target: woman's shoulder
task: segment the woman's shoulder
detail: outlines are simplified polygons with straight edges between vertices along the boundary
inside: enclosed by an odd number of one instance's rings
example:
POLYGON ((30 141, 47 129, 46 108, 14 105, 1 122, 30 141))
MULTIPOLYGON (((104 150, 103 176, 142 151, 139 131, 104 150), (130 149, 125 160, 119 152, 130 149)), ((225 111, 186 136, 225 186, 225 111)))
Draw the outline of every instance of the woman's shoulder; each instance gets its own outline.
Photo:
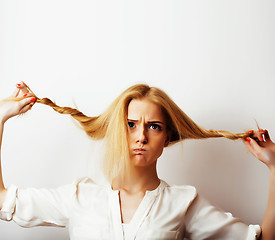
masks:
POLYGON ((164 193, 165 193, 174 197, 179 197, 183 196, 186 198, 193 199, 198 195, 198 191, 197 191, 196 187, 189 185, 170 185, 165 182, 163 183, 165 184, 164 193))
POLYGON ((106 191, 107 187, 107 185, 105 184, 95 182, 92 178, 85 176, 83 177, 78 177, 74 180, 72 184, 76 191, 77 192, 82 191, 80 192, 86 191, 90 191, 88 192, 94 191, 98 192, 102 191, 106 191))
POLYGON ((76 185, 81 185, 79 184, 86 185, 84 184, 93 185, 97 185, 95 181, 91 178, 86 176, 80 176, 82 177, 78 177, 74 179, 73 184, 76 185))
POLYGON ((107 182, 97 181, 96 181, 92 178, 88 176, 79 176, 81 177, 76 177, 73 182, 76 185, 90 185, 96 187, 105 187, 109 184, 107 182))
POLYGON ((95 203, 95 202, 102 201, 102 202, 106 200, 108 195, 108 189, 106 185, 99 183, 95 182, 92 178, 88 177, 79 177, 74 180, 72 185, 73 189, 73 198, 77 200, 77 202, 79 202, 84 206, 88 206, 95 203))

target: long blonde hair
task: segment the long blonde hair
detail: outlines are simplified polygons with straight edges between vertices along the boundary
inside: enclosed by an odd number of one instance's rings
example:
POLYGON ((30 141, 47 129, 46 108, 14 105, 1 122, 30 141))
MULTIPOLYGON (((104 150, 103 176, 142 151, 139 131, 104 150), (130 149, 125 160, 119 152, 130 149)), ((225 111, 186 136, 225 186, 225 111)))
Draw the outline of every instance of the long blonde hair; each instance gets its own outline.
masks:
POLYGON ((73 118, 79 122, 85 132, 91 137, 95 139, 106 139, 106 153, 104 161, 104 175, 110 183, 117 177, 122 181, 129 171, 129 154, 127 137, 128 131, 128 123, 127 119, 128 111, 128 105, 132 99, 140 99, 145 98, 160 106, 167 121, 167 128, 171 135, 170 144, 172 144, 185 139, 199 139, 223 137, 234 140, 249 136, 249 132, 235 134, 228 131, 218 130, 207 130, 199 126, 184 113, 165 92, 158 88, 149 86, 145 84, 138 84, 128 88, 120 95, 114 101, 105 112, 98 116, 94 117, 88 117, 78 110, 68 107, 60 107, 47 98, 37 99, 37 102, 51 107, 56 111, 62 114, 70 114, 73 118))

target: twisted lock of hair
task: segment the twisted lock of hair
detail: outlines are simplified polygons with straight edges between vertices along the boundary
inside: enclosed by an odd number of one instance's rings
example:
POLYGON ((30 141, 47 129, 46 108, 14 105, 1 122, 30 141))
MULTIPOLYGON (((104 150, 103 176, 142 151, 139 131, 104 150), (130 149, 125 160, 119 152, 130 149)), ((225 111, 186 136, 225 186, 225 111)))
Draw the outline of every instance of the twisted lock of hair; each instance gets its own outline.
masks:
POLYGON ((102 139, 105 135, 108 125, 108 115, 104 114, 94 117, 89 117, 84 114, 78 110, 73 108, 67 107, 61 107, 57 105, 52 101, 48 98, 43 98, 41 99, 37 98, 37 103, 39 103, 50 106, 52 109, 61 114, 67 114, 71 115, 71 117, 78 121, 83 129, 88 135, 89 136, 95 139, 102 139))
MULTIPOLYGON (((172 123, 171 131, 172 135, 170 142, 173 143, 186 139, 196 139, 217 138, 222 137, 227 138, 231 140, 244 139, 252 134, 248 132, 242 133, 233 133, 228 131, 222 130, 208 130, 203 128, 199 126, 185 114, 182 110, 174 106, 171 108, 163 110, 166 111, 169 119, 172 123), (180 118, 175 118, 174 114, 169 111, 174 110, 180 111, 178 115, 183 116, 180 118)), ((48 98, 44 98, 40 99, 38 97, 36 102, 42 104, 50 106, 53 110, 61 114, 69 114, 73 118, 79 122, 85 132, 92 138, 97 139, 101 139, 105 136, 114 107, 117 103, 115 102, 102 114, 95 117, 91 117, 87 116, 78 110, 70 107, 61 107, 57 105, 52 101, 48 98)), ((174 105, 174 102, 171 103, 174 105)))
MULTIPOLYGON (((245 133, 233 133, 229 131, 221 130, 212 130, 214 129, 208 130, 199 126, 191 119, 180 109, 177 107, 176 111, 180 111, 178 115, 183 116, 180 118, 172 119, 172 122, 175 122, 176 128, 176 129, 171 131, 175 133, 173 133, 172 136, 172 142, 175 141, 175 142, 186 139, 198 139, 217 138, 222 137, 227 138, 231 140, 243 139, 250 135, 251 134, 247 132, 245 133), (174 135, 174 140, 173 138, 174 135)), ((171 118, 174 118, 173 114, 171 118)))

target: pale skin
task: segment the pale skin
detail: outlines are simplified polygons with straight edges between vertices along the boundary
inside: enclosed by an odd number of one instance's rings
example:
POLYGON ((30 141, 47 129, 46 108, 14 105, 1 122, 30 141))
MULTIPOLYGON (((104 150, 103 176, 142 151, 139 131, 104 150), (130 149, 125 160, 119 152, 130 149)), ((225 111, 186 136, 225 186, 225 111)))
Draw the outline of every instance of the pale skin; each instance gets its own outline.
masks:
MULTIPOLYGON (((131 101, 128 107, 128 139, 130 159, 130 173, 128 178, 120 186, 115 178, 112 184, 112 188, 119 191, 121 210, 122 222, 129 223, 143 198, 147 190, 154 190, 159 185, 160 181, 158 177, 156 168, 157 160, 160 156, 164 148, 169 145, 170 134, 167 130, 166 125, 166 120, 159 106, 145 98, 141 99, 135 99, 131 101)), ((259 129, 258 131, 252 131, 253 137, 242 140, 252 154, 266 165, 270 170, 269 200, 264 218, 261 226, 262 230, 262 234, 261 239, 268 240, 275 239, 275 145, 270 138, 267 130, 263 130, 259 129)), ((28 89, 24 83, 20 81, 11 97, 16 98, 21 101, 0 101, 0 149, 1 151, 2 136, 5 123, 11 117, 27 112, 35 102, 34 95, 28 89)), ((1 167, 1 160, 0 163, 0 209, 6 196, 6 189, 3 182, 1 167)))

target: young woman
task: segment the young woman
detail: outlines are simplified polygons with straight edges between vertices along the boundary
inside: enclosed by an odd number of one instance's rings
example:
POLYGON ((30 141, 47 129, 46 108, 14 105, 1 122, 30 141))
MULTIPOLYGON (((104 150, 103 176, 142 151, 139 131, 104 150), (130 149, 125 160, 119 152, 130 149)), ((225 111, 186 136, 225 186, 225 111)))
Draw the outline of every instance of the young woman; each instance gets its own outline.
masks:
POLYGON ((104 172, 110 184, 109 186, 100 186, 96 184, 89 178, 78 178, 73 184, 54 189, 18 189, 13 184, 6 189, 0 173, 0 218, 4 220, 13 220, 18 224, 25 227, 48 225, 63 227, 68 227, 71 239, 75 240, 94 239, 227 239, 275 239, 275 144, 271 141, 267 130, 250 131, 245 133, 235 134, 225 131, 207 130, 198 126, 160 89, 141 84, 135 85, 124 91, 104 113, 96 117, 88 117, 75 109, 57 106, 47 98, 40 99, 31 92, 27 85, 22 82, 17 85, 16 91, 11 97, 0 102, 0 144, 5 122, 12 117, 30 110, 35 102, 48 105, 58 112, 64 114, 69 114, 79 122, 88 135, 94 139, 106 139, 106 155, 104 161, 104 172), (270 192, 269 201, 262 225, 247 225, 230 214, 224 212, 213 206, 199 195, 194 187, 188 186, 171 186, 157 177, 156 164, 164 148, 176 142, 189 138, 200 139, 210 137, 225 137, 231 139, 241 139, 251 152, 270 168, 270 192))

